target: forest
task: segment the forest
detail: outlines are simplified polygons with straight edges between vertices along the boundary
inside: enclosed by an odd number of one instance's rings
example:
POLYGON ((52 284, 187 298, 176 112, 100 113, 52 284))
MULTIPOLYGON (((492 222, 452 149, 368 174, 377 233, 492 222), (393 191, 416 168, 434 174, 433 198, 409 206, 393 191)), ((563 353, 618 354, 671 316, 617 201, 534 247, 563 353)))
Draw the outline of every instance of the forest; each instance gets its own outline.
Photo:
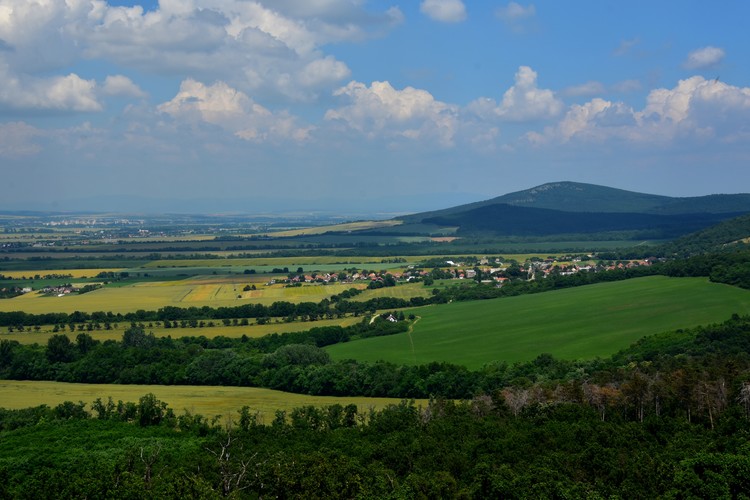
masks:
POLYGON ((179 414, 148 393, 135 402, 101 400, 0 411, 3 446, 0 450, 0 496, 16 498, 143 498, 166 497, 197 498, 499 498, 741 498, 750 491, 750 317, 734 317, 722 324, 649 337, 611 358, 584 366, 542 356, 530 363, 499 369, 495 384, 459 401, 433 397, 425 408, 406 400, 379 411, 366 411, 355 406, 301 407, 286 413, 279 410, 270 422, 262 422, 252 408, 244 407, 226 419, 208 419, 186 411, 179 414))

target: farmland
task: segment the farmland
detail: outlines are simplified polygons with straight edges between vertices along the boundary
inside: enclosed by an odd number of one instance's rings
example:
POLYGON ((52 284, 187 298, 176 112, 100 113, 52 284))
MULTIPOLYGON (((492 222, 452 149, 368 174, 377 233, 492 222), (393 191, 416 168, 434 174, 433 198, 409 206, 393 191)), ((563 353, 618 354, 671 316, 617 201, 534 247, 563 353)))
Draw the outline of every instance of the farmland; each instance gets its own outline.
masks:
POLYGON ((729 286, 709 282, 702 278, 667 278, 658 276, 614 283, 606 283, 533 295, 431 306, 410 311, 420 317, 411 334, 368 339, 332 346, 326 349, 334 359, 356 359, 362 361, 388 360, 398 364, 415 364, 442 361, 460 364, 475 368, 496 360, 513 362, 530 360, 542 353, 549 353, 561 359, 588 359, 612 354, 644 336, 668 330, 721 321, 735 313, 750 314, 750 292, 729 286))
POLYGON ((250 280, 240 278, 223 282, 212 277, 207 277, 180 281, 142 282, 127 286, 117 287, 106 287, 81 295, 72 294, 64 297, 49 297, 33 292, 11 299, 0 301, 0 311, 6 312, 20 310, 30 313, 59 312, 83 312, 110 311, 114 313, 133 312, 140 309, 153 310, 166 306, 195 307, 207 306, 215 307, 240 305, 249 301, 269 305, 275 301, 302 302, 317 302, 350 288, 351 284, 311 285, 287 288, 283 285, 260 286, 257 290, 243 291, 243 287, 250 280))
MULTIPOLYGON (((21 381, 0 381, 0 399, 4 408, 25 408, 44 404, 54 406, 65 401, 81 401, 91 404, 97 397, 106 400, 109 396, 115 401, 136 401, 145 394, 152 393, 165 402, 179 414, 184 410, 210 417, 218 416, 223 417, 229 416, 236 417, 237 410, 243 406, 249 406, 253 412, 260 412, 261 422, 270 423, 277 410, 289 411, 294 408, 311 405, 318 406, 356 404, 359 410, 365 412, 371 408, 380 409, 389 404, 397 404, 400 400, 391 398, 341 397, 309 396, 259 388, 240 387, 191 386, 118 385, 114 384, 73 384, 57 382, 21 381)), ((426 406, 427 401, 417 399, 416 404, 426 406)))
MULTIPOLYGON (((207 326, 196 328, 165 328, 160 324, 146 327, 149 333, 153 333, 155 337, 167 337, 176 338, 198 336, 213 338, 220 336, 230 338, 240 338, 244 336, 251 338, 258 338, 275 333, 279 334, 293 332, 305 331, 315 327, 334 326, 349 326, 359 322, 362 318, 349 316, 344 318, 328 320, 323 319, 312 322, 299 321, 295 322, 275 322, 261 325, 251 323, 246 326, 207 326)), ((55 334, 51 324, 41 328, 39 332, 28 332, 0 333, 0 340, 9 340, 16 341, 23 345, 38 344, 46 344, 50 337, 55 334)), ((87 332, 94 340, 103 341, 111 340, 120 342, 124 332, 131 324, 120 324, 114 323, 111 330, 99 330, 87 332)), ((81 331, 73 332, 66 330, 60 332, 68 337, 72 342, 81 331)))

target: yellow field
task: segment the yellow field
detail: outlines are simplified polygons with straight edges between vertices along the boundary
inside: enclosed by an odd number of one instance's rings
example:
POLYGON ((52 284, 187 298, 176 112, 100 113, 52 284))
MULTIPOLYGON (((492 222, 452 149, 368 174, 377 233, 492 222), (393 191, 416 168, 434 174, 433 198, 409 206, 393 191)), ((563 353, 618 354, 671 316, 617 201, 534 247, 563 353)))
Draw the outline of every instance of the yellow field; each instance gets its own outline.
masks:
POLYGON ((40 276, 56 274, 63 275, 72 275, 73 278, 91 278, 102 272, 113 272, 117 273, 124 270, 123 268, 102 268, 100 269, 71 269, 49 270, 38 270, 16 271, 0 271, 0 274, 12 279, 19 279, 23 277, 28 278, 38 275, 40 276))
POLYGON ((71 313, 75 311, 87 312, 108 311, 115 313, 133 312, 140 309, 155 310, 165 306, 188 307, 194 306, 229 307, 238 306, 248 302, 269 305, 276 301, 301 302, 317 302, 351 288, 352 284, 313 285, 286 288, 282 285, 260 286, 254 291, 243 292, 242 289, 249 280, 237 277, 243 281, 235 284, 217 283, 204 280, 192 280, 161 282, 145 282, 123 287, 103 288, 82 295, 72 294, 61 297, 46 297, 37 292, 28 293, 11 299, 0 300, 0 312, 19 311, 37 314, 49 312, 60 312, 71 313))
MULTIPOLYGON (((156 337, 167 337, 178 338, 186 336, 203 336, 210 338, 221 336, 232 338, 239 338, 245 335, 252 338, 258 338, 270 334, 303 331, 317 327, 332 326, 350 326, 361 321, 362 317, 346 317, 341 319, 321 320, 312 322, 272 323, 263 325, 251 324, 247 326, 220 326, 197 328, 182 328, 146 327, 147 332, 153 332, 156 337)), ((53 326, 44 326, 37 332, 28 332, 0 333, 0 340, 17 341, 22 344, 27 345, 37 343, 44 346, 53 334, 53 326)), ((102 341, 111 340, 121 341, 124 330, 129 327, 130 323, 114 324, 112 330, 84 331, 96 340, 102 341)), ((67 329, 57 333, 64 334, 74 341, 80 331, 71 332, 67 329)), ((213 320, 215 324, 221 324, 221 320, 213 320)))
MULTIPOLYGON (((243 406, 249 406, 253 412, 260 412, 261 422, 270 424, 277 410, 290 410, 294 408, 308 405, 319 406, 356 404, 360 412, 366 412, 369 408, 379 409, 391 404, 397 404, 401 400, 390 398, 339 397, 311 396, 287 393, 266 389, 242 387, 198 386, 123 385, 109 384, 79 384, 39 381, 0 381, 0 407, 11 409, 20 409, 44 404, 54 406, 65 401, 82 401, 89 405, 97 398, 102 398, 105 402, 110 395, 115 402, 119 400, 137 402, 141 396, 152 392, 158 399, 165 402, 179 415, 185 410, 203 415, 210 418, 216 416, 237 418, 237 412, 243 406)), ((416 405, 427 406, 427 400, 417 400, 416 405)))

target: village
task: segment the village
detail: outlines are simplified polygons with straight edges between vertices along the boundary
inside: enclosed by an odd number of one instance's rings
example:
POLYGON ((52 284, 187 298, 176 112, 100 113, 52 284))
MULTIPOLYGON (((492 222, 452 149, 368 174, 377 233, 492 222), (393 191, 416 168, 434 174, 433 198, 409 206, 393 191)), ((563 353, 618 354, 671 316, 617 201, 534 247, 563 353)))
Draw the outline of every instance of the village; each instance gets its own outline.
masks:
POLYGON ((554 258, 541 259, 533 258, 521 265, 515 262, 505 263, 498 259, 491 261, 486 256, 473 263, 450 260, 446 260, 429 270, 421 266, 410 265, 402 271, 388 270, 374 271, 352 269, 349 273, 343 271, 338 273, 290 273, 287 279, 271 279, 266 285, 282 283, 288 286, 300 286, 304 283, 312 284, 345 283, 368 283, 368 288, 376 288, 394 286, 399 283, 423 282, 428 286, 434 283, 435 279, 453 280, 471 280, 482 283, 495 283, 498 287, 511 280, 529 280, 542 279, 552 276, 568 276, 585 272, 596 272, 647 267, 658 261, 655 257, 637 260, 610 262, 587 260, 577 257, 558 260, 554 258))

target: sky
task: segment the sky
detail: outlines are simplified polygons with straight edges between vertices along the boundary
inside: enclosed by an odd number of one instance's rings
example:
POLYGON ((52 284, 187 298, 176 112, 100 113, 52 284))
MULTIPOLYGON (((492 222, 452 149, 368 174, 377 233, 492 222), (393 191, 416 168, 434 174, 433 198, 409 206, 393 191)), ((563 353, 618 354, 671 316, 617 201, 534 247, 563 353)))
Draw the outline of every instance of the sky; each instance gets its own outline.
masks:
POLYGON ((750 2, 560 0, 525 2, 450 0, 180 0, 142 1, 112 0, 0 0, 0 210, 26 209, 253 213, 286 210, 396 213, 440 208, 489 198, 555 181, 576 181, 668 196, 693 196, 750 191, 750 2))

